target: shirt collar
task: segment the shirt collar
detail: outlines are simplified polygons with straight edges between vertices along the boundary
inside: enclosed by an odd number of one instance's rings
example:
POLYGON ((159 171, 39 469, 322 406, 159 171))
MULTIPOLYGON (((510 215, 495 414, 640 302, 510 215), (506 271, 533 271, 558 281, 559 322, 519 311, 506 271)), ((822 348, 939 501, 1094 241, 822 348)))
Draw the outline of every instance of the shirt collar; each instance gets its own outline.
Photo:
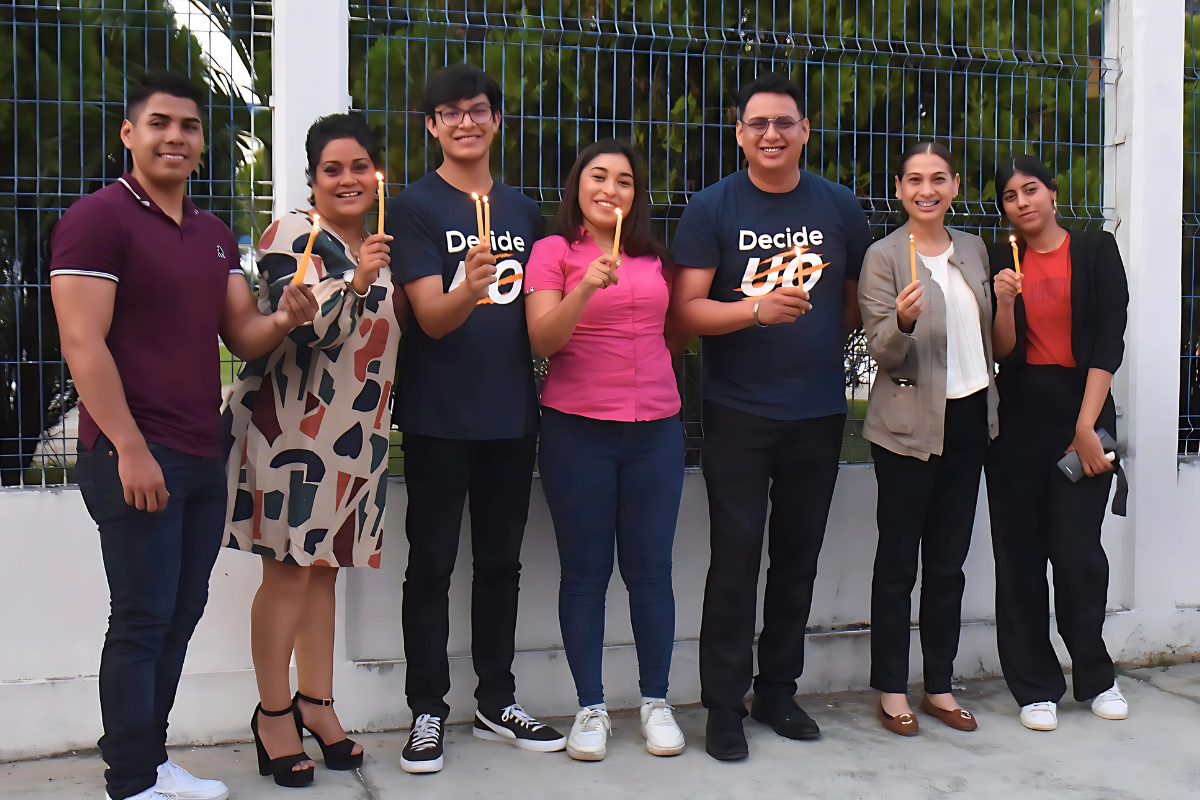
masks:
MULTIPOLYGON (((126 172, 118 180, 143 207, 166 215, 164 211, 158 206, 131 173, 126 172)), ((199 211, 185 193, 182 204, 182 222, 186 225, 195 217, 199 215, 199 211)))

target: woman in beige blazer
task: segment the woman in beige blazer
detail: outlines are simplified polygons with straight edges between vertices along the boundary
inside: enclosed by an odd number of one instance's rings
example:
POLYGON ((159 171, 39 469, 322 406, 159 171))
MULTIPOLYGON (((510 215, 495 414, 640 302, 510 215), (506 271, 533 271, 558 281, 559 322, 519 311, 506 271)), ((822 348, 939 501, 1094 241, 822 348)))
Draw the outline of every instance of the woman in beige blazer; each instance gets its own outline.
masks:
POLYGON ((877 520, 879 535, 872 587, 871 686, 882 692, 877 714, 886 729, 902 735, 916 734, 919 727, 905 696, 908 680, 911 597, 921 554, 922 582, 919 617, 925 694, 920 706, 926 713, 959 730, 975 730, 975 719, 958 705, 951 692, 953 662, 957 652, 964 579, 962 568, 970 545, 982 468, 989 440, 997 434, 997 397, 993 378, 991 340, 992 316, 987 252, 980 237, 944 227, 944 217, 961 184, 948 149, 926 141, 905 152, 896 179, 896 193, 909 217, 906 224, 868 249, 860 280, 859 298, 869 351, 878 366, 867 413, 864 435, 871 442, 878 487, 877 520))

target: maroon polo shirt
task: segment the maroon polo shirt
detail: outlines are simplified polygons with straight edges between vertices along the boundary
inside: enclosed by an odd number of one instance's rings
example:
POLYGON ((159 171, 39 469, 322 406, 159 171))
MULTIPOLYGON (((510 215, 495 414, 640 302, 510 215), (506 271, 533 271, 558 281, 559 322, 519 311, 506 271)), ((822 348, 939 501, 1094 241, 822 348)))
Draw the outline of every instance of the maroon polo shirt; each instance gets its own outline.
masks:
MULTIPOLYGON (((183 220, 178 224, 162 211, 129 173, 122 178, 73 204, 56 226, 51 237, 51 276, 78 275, 117 282, 112 321, 106 342, 119 372, 130 412, 145 440, 191 455, 219 458, 221 388, 218 340, 231 272, 241 274, 237 243, 230 229, 214 215, 198 210, 186 196, 183 202, 183 220)), ((86 447, 93 448, 100 429, 81 402, 78 440, 86 447)))

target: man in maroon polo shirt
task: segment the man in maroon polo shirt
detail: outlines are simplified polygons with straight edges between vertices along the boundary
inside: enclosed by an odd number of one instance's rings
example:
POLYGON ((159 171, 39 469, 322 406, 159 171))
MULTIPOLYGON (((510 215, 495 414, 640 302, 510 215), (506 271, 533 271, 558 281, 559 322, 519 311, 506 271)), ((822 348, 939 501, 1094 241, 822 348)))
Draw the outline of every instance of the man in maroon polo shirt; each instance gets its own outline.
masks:
POLYGON ((165 748, 167 724, 190 638, 206 604, 210 573, 223 540, 226 484, 219 411, 221 401, 218 336, 239 359, 252 360, 275 349, 289 330, 315 317, 316 301, 308 287, 288 287, 276 313, 260 315, 239 265, 237 244, 230 230, 216 217, 196 208, 185 194, 187 177, 198 165, 204 145, 200 90, 185 76, 159 73, 129 92, 121 139, 130 152, 133 169, 116 182, 76 202, 55 228, 52 239, 51 287, 64 355, 81 399, 76 472, 83 500, 98 525, 112 608, 98 676, 104 732, 99 744, 108 767, 105 775, 109 800, 223 800, 229 794, 221 781, 196 779, 168 760, 165 748))

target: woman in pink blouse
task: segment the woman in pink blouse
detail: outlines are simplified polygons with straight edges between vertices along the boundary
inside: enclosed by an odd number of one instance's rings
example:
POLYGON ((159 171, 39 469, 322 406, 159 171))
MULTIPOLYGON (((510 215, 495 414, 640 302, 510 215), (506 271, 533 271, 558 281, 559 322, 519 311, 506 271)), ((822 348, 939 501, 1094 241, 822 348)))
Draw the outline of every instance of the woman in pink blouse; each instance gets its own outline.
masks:
POLYGON ((564 644, 581 705, 567 743, 568 755, 581 760, 602 760, 610 727, 602 687, 605 599, 616 553, 628 593, 640 672, 642 734, 652 755, 676 755, 684 749, 684 738, 665 699, 673 644, 675 611, 671 577, 672 547, 682 488, 684 443, 679 396, 665 329, 669 295, 666 249, 652 236, 644 166, 629 144, 610 139, 588 146, 568 174, 558 218, 558 234, 535 243, 526 268, 528 329, 533 350, 551 361, 541 400, 540 471, 558 542, 561 568, 559 611, 564 644), (619 208, 623 215, 618 257, 612 257, 619 208))

